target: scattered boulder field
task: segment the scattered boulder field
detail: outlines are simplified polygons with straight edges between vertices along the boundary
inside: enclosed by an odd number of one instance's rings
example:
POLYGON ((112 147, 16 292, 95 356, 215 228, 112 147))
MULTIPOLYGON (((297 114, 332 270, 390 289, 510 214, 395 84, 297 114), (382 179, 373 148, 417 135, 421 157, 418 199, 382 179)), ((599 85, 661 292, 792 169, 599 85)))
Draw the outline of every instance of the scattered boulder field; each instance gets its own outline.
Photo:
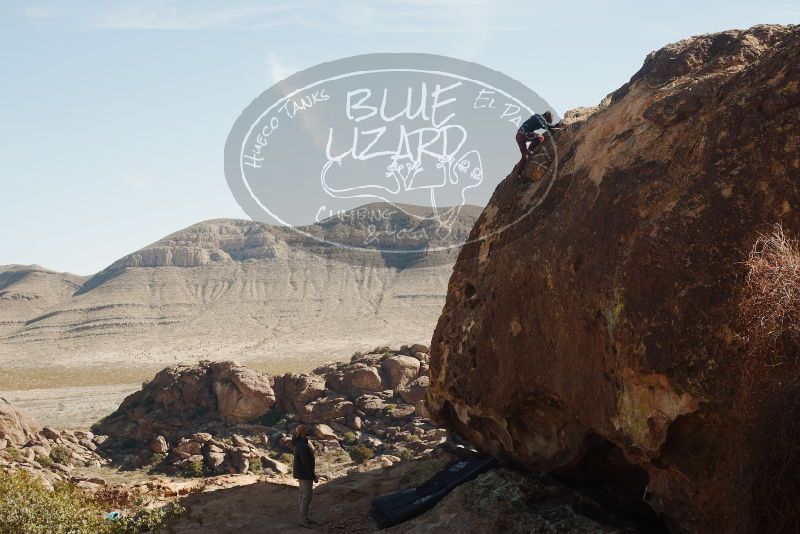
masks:
MULTIPOLYGON (((369 514, 370 502, 378 496, 418 485, 461 456, 475 453, 474 447, 428 421, 424 407, 428 381, 428 348, 418 344, 394 350, 382 346, 367 354, 356 353, 350 361, 324 365, 307 374, 287 374, 274 377, 232 362, 210 362, 165 368, 91 431, 62 431, 43 427, 7 403, 0 405, 0 471, 25 470, 50 485, 68 481, 112 509, 122 510, 145 501, 156 508, 177 500, 187 511, 173 528, 178 533, 213 534, 269 531, 299 532, 294 513, 298 491, 291 475, 291 431, 298 423, 308 424, 322 482, 316 489, 313 509, 317 532, 356 534, 376 531, 369 514)), ((432 528, 447 528, 449 532, 470 533, 496 527, 508 532, 599 533, 644 532, 642 525, 606 510, 600 503, 551 476, 498 468, 464 484, 427 513, 388 530, 396 533, 428 532, 432 528)))
POLYGON ((416 343, 394 351, 382 346, 367 354, 356 353, 349 362, 330 363, 307 374, 289 373, 274 377, 231 361, 204 361, 194 365, 175 365, 162 370, 140 390, 127 397, 116 411, 93 426, 91 431, 58 431, 48 427, 40 429, 35 421, 6 402, 0 403, 0 469, 26 469, 51 483, 59 480, 86 481, 73 472, 74 467, 118 467, 177 477, 193 477, 264 472, 277 476, 290 475, 291 433, 296 424, 308 424, 313 444, 330 462, 323 462, 323 474, 338 476, 350 469, 361 471, 391 465, 402 460, 427 455, 442 448, 466 448, 445 430, 429 424, 423 404, 427 387, 428 347, 416 343))
POLYGON ((85 477, 74 472, 76 465, 98 467, 108 464, 108 460, 98 453, 98 448, 105 442, 106 436, 98 436, 90 431, 59 431, 49 427, 40 428, 34 420, 2 399, 0 399, 0 470, 24 470, 40 478, 45 485, 52 488, 52 484, 59 481, 72 481, 85 488, 90 488, 101 483, 94 477, 85 477))
POLYGON ((175 365, 161 371, 139 391, 126 398, 117 410, 93 426, 96 432, 108 437, 103 449, 123 464, 139 466, 161 461, 166 472, 245 473, 253 461, 280 474, 289 471, 280 458, 291 451, 291 432, 297 424, 308 424, 314 442, 321 451, 337 450, 361 461, 372 460, 376 466, 431 452, 449 440, 447 432, 428 423, 424 403, 428 380, 428 347, 416 343, 396 351, 382 346, 367 354, 355 353, 350 361, 327 364, 307 374, 289 373, 274 377, 231 361, 221 362, 204 361, 194 365, 175 365))

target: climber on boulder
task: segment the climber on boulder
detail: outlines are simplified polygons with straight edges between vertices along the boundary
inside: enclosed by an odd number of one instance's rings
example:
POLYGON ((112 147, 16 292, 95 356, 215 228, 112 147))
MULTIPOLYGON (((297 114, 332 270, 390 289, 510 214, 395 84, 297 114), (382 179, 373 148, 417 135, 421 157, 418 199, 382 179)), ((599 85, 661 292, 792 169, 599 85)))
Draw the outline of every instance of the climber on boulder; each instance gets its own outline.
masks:
POLYGON ((521 159, 515 167, 515 174, 519 176, 523 172, 525 163, 533 149, 545 141, 544 135, 536 132, 542 131, 549 132, 556 131, 560 126, 552 124, 552 112, 546 111, 542 114, 533 114, 529 119, 522 123, 516 134, 516 141, 519 147, 521 154, 521 159))

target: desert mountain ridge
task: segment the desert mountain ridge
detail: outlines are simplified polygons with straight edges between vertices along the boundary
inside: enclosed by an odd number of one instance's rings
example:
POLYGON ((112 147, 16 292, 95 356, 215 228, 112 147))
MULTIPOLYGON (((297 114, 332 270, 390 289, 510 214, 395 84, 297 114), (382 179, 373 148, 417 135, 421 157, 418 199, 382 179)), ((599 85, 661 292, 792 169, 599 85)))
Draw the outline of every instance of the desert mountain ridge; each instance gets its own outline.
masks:
POLYGON ((38 265, 13 265, 0 265, 0 325, 0 338, 24 326, 27 320, 37 316, 71 296, 84 284, 88 277, 49 270, 38 265))
POLYGON ((226 358, 265 364, 279 360, 288 366, 308 367, 307 357, 318 363, 334 355, 412 339, 427 343, 444 301, 447 283, 461 241, 465 240, 482 208, 463 206, 445 234, 438 233, 429 208, 376 203, 331 216, 318 223, 296 229, 237 219, 215 219, 194 224, 121 258, 91 277, 52 272, 37 266, 7 266, 0 269, 0 361, 8 373, 3 389, 25 389, 24 370, 82 369, 113 364, 119 380, 130 371, 138 382, 142 367, 150 372, 168 362, 226 358))

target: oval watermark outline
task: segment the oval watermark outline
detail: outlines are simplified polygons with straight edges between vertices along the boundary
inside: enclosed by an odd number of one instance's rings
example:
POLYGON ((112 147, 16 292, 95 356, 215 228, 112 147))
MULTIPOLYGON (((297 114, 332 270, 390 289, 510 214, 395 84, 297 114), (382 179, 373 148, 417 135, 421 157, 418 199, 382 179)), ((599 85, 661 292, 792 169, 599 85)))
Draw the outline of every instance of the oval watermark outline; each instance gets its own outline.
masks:
MULTIPOLYGON (((458 243, 422 249, 385 249, 378 247, 362 247, 329 240, 304 231, 285 221, 266 206, 251 188, 244 169, 243 157, 246 146, 257 124, 271 111, 297 94, 324 83, 369 74, 395 72, 411 72, 438 75, 469 82, 496 91, 519 105, 531 114, 536 112, 527 105, 506 91, 495 86, 474 78, 441 70, 401 67, 395 68, 362 69, 318 80, 284 94, 253 120, 242 139, 237 155, 239 172, 238 176, 250 197, 264 212, 281 224, 302 235, 318 242, 350 250, 371 251, 383 254, 406 254, 424 250, 430 252, 444 252, 470 244, 482 241, 507 230, 530 215, 547 197, 557 178, 558 172, 558 148, 551 135, 546 136, 554 151, 551 162, 545 174, 552 173, 546 189, 539 199, 523 214, 513 221, 487 234, 458 243)), ((540 95, 520 82, 502 73, 479 64, 447 56, 423 53, 373 53, 347 57, 318 64, 293 74, 272 86, 257 96, 241 113, 230 132, 225 151, 226 156, 231 138, 238 129, 239 123, 249 110, 256 105, 273 90, 279 90, 281 84, 322 67, 332 67, 342 63, 372 59, 401 59, 413 56, 430 60, 454 62, 470 68, 482 70, 502 77, 521 86, 534 94, 552 108, 540 95)), ((226 177, 230 185, 230 178, 226 172, 226 177)))

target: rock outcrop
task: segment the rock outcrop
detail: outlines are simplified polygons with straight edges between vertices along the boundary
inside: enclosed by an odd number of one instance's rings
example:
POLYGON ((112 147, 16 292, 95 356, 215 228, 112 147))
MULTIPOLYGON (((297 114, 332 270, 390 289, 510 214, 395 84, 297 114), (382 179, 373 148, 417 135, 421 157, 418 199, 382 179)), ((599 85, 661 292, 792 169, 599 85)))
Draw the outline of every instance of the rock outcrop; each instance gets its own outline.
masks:
POLYGON ((275 377, 275 394, 278 401, 278 407, 286 412, 299 413, 306 404, 322 396, 325 390, 325 378, 319 375, 299 374, 288 373, 284 375, 275 377))
POLYGON ((17 409, 4 399, 0 397, 0 449, 10 446, 21 446, 25 444, 39 432, 39 427, 35 420, 23 412, 17 409))
POLYGON ((626 525, 617 521, 617 525, 599 523, 598 519, 609 520, 609 514, 585 495, 575 492, 551 479, 524 474, 506 469, 494 469, 458 487, 432 509, 423 515, 387 530, 391 534, 419 534, 432 532, 525 534, 540 533, 620 534, 640 531, 633 525, 626 525))
POLYGON ((501 183, 474 228, 471 239, 483 238, 464 247, 451 279, 446 304, 432 340, 429 403, 433 417, 486 450, 529 468, 598 478, 618 493, 642 496, 677 531, 734 532, 741 500, 734 487, 743 454, 756 454, 739 423, 736 406, 745 349, 739 326, 738 301, 745 273, 742 262, 760 233, 779 221, 791 235, 800 235, 800 81, 800 27, 758 26, 751 29, 693 37, 650 54, 639 72, 595 109, 581 110, 553 140, 559 158, 544 171, 528 169, 532 182, 509 177, 501 183))
POLYGON ((105 442, 106 436, 98 435, 88 431, 56 430, 49 427, 40 428, 34 419, 0 398, 0 471, 26 471, 38 478, 47 486, 52 488, 53 482, 70 481, 82 485, 97 485, 88 480, 82 475, 75 472, 75 467, 99 467, 108 462, 96 452, 99 446, 105 442))
POLYGON ((348 454, 359 464, 377 455, 379 459, 359 468, 368 470, 396 457, 408 458, 431 453, 439 448, 464 446, 448 440, 447 433, 429 424, 422 402, 428 384, 427 369, 420 362, 428 360, 427 347, 416 345, 397 350, 381 347, 367 354, 357 353, 349 361, 327 364, 307 374, 288 373, 275 378, 233 362, 202 362, 193 366, 172 366, 161 371, 139 391, 127 397, 117 410, 93 428, 107 436, 102 450, 120 464, 138 467, 147 466, 168 473, 192 476, 247 472, 254 464, 283 475, 288 469, 278 459, 291 451, 291 431, 300 423, 310 424, 310 434, 319 449, 348 454), (398 383, 394 389, 386 388, 386 383, 398 383), (385 365, 391 374, 382 373, 385 365))
POLYGON ((212 378, 213 390, 217 399, 219 413, 223 421, 231 423, 253 420, 266 414, 276 401, 270 378, 265 374, 249 368, 243 367, 233 362, 220 362, 212 365, 212 378))
POLYGON ((388 387, 393 389, 398 387, 402 387, 419 375, 421 365, 420 360, 410 356, 401 356, 386 359, 382 362, 381 367, 386 378, 385 382, 388 387))
POLYGON ((140 390, 126 398, 115 412, 96 425, 97 430, 114 438, 148 442, 158 435, 171 437, 185 429, 215 421, 234 423, 249 421, 265 415, 275 403, 272 378, 268 375, 233 362, 219 362, 203 361, 194 366, 178 365, 168 367, 160 372, 140 390))

